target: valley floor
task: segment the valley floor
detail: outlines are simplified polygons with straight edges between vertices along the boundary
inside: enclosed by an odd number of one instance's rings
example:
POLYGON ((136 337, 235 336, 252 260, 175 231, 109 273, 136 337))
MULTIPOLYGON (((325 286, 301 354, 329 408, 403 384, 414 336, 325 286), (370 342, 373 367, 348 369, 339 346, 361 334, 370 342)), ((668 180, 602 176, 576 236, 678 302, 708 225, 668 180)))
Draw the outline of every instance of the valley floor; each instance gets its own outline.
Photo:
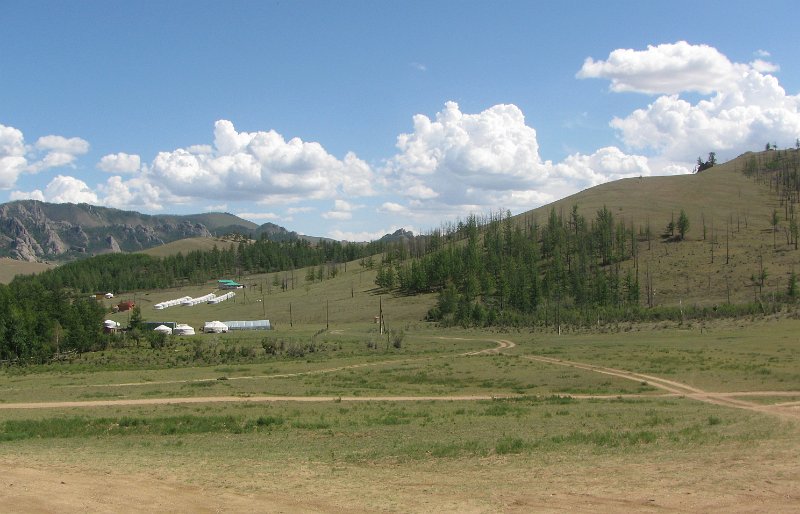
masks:
MULTIPOLYGON (((428 335, 411 336, 423 341, 456 341, 456 346, 440 355, 411 351, 400 358, 338 366, 318 366, 312 371, 297 371, 298 366, 279 365, 268 375, 254 375, 251 368, 226 369, 230 379, 209 381, 199 369, 175 391, 161 397, 171 381, 152 376, 134 386, 124 372, 92 378, 79 373, 26 377, 0 374, 0 389, 9 392, 0 404, 0 486, 5 510, 16 512, 527 512, 665 511, 796 512, 800 499, 800 365, 795 320, 697 333, 685 330, 652 334, 609 334, 561 336, 506 335, 479 343, 464 333, 460 340, 428 335), (280 389, 277 377, 293 382, 296 394, 223 394, 240 383, 280 389), (44 385, 33 402, 15 394, 22 382, 34 392, 37 379, 44 385), (51 387, 53 380, 70 379, 73 391, 56 393, 51 387), (402 395, 386 394, 409 381, 421 388, 402 395), (459 377, 482 383, 482 388, 461 389, 459 377), (124 393, 102 397, 96 390, 119 389, 124 393), (114 375, 124 388, 101 382, 114 375), (60 427, 76 425, 74 433, 60 427)), ((221 367, 204 373, 219 375, 221 367)))

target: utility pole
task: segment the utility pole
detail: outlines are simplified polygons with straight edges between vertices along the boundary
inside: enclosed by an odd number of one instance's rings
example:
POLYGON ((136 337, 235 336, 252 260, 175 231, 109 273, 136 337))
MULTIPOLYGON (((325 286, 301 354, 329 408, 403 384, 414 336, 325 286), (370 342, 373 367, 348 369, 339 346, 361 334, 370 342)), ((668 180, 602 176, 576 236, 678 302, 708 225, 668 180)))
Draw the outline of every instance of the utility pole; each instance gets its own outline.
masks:
POLYGON ((326 330, 329 330, 329 302, 326 298, 326 330))
POLYGON ((289 306, 290 323, 290 327, 293 328, 292 310, 292 304, 290 301, 289 306))

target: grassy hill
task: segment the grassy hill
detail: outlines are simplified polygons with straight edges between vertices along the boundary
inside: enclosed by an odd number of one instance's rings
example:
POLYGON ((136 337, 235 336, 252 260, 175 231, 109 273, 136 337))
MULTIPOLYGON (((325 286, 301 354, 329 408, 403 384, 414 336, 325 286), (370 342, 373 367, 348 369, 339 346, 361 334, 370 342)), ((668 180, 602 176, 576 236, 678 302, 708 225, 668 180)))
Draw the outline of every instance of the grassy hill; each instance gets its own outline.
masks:
MULTIPOLYGON (((283 291, 274 283, 286 277, 291 284, 291 272, 286 272, 234 277, 248 287, 236 291, 235 298, 216 305, 201 304, 193 307, 176 306, 161 311, 153 308, 156 303, 185 296, 199 297, 211 292, 218 293, 216 280, 201 285, 135 292, 105 301, 108 308, 122 300, 133 300, 141 308, 143 317, 149 321, 172 321, 189 324, 198 328, 206 321, 269 319, 274 325, 287 328, 292 324, 317 329, 325 327, 328 320, 331 328, 343 325, 358 326, 366 330, 374 326, 374 319, 382 308, 387 327, 391 329, 402 328, 409 324, 421 321, 435 302, 436 294, 413 296, 380 294, 375 285, 375 270, 364 269, 355 262, 340 266, 337 277, 321 281, 305 281, 306 269, 294 270, 294 288, 283 291)), ((130 311, 109 315, 111 319, 127 325, 130 315, 130 311)))
POLYGON ((54 266, 46 263, 21 261, 7 258, 0 258, 0 283, 7 284, 17 275, 34 274, 51 268, 54 266))
POLYGON ((155 257, 164 257, 181 253, 185 255, 191 251, 211 251, 215 245, 220 249, 230 245, 231 241, 220 238, 197 237, 195 238, 188 238, 175 241, 162 245, 144 250, 137 253, 143 253, 155 257))
MULTIPOLYGON (((553 203, 516 216, 517 223, 536 221, 544 225, 552 208, 567 218, 574 205, 590 222, 604 205, 611 210, 617 223, 623 223, 640 233, 638 271, 631 259, 621 264, 622 269, 634 268, 641 282, 642 304, 646 304, 644 281, 648 271, 652 277, 654 305, 708 305, 749 302, 755 298, 784 294, 799 254, 788 241, 788 222, 785 210, 775 193, 765 184, 745 175, 742 171, 754 158, 762 165, 770 155, 763 153, 746 153, 733 160, 696 174, 689 175, 624 179, 594 187, 553 203), (677 219, 681 209, 686 212, 691 224, 684 242, 662 237, 670 220, 677 219), (761 288, 753 278, 761 273, 762 266, 768 276, 761 288), (774 235, 771 220, 774 209, 781 219, 774 235), (649 243, 644 234, 649 223, 651 234, 649 243)), ((160 256, 224 246, 230 243, 214 238, 193 238, 178 241, 145 251, 151 255, 160 256)), ((314 298, 297 298, 302 303, 317 304, 320 298, 341 296, 331 288, 346 287, 346 279, 341 278, 311 285, 314 298)), ((410 309, 419 320, 432 303, 432 297, 419 297, 420 309, 410 309)), ((364 277, 360 276, 362 291, 373 288, 374 277, 363 284, 364 277)), ((288 302, 280 308, 288 321, 288 302)), ((403 301, 412 305, 417 300, 412 296, 403 301)), ((304 277, 305 271, 297 271, 297 276, 304 277)))
MULTIPOLYGON (((758 289, 750 278, 759 273, 762 265, 767 271, 767 278, 763 288, 763 295, 785 292, 791 272, 800 254, 787 241, 789 222, 783 205, 766 184, 757 182, 743 173, 746 164, 754 158, 761 163, 767 158, 763 152, 758 154, 749 152, 730 161, 697 174, 663 177, 632 178, 599 185, 550 204, 516 216, 517 222, 546 222, 551 209, 568 217, 574 205, 589 220, 593 220, 598 210, 605 206, 613 212, 616 222, 632 225, 643 234, 649 222, 653 236, 649 244, 641 235, 639 246, 639 277, 643 284, 647 267, 652 274, 656 305, 674 305, 692 303, 707 305, 723 303, 730 297, 731 302, 751 301, 758 289), (675 242, 661 237, 673 216, 676 221, 682 208, 686 213, 691 223, 685 241, 675 242), (771 222, 773 210, 777 210, 780 220, 773 248, 773 229, 771 222)), ((623 266, 631 267, 630 261, 623 266)))

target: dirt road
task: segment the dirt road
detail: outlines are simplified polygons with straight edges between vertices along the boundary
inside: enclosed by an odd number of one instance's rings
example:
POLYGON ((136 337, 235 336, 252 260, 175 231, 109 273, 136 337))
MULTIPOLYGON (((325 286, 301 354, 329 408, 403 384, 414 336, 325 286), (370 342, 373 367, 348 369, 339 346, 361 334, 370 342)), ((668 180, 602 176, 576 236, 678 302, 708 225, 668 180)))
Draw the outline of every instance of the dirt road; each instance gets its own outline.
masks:
MULTIPOLYGON (((523 358, 540 362, 569 367, 600 373, 651 385, 673 394, 713 404, 744 409, 791 419, 800 419, 800 404, 793 402, 769 405, 758 404, 740 399, 736 397, 758 394, 750 392, 726 393, 717 393, 705 391, 690 385, 646 374, 633 372, 607 367, 534 355, 525 355, 523 358)), ((800 392, 780 392, 779 395, 797 396, 800 392)))
MULTIPOLYGON (((75 408, 182 404, 217 403, 326 402, 355 402, 476 401, 520 397, 514 394, 486 394, 482 395, 351 397, 331 396, 220 396, 157 398, 82 401, 0 403, 0 410, 21 409, 75 408)), ((665 391, 667 396, 679 396, 714 404, 737 408, 794 419, 800 419, 800 402, 792 401, 769 405, 759 404, 740 399, 744 396, 782 396, 795 397, 800 396, 800 391, 768 391, 715 393, 702 390, 694 386, 655 376, 612 368, 536 355, 524 355, 523 358, 544 363, 581 369, 651 385, 665 391)), ((262 378, 290 377, 334 372, 351 369, 429 360, 431 356, 414 359, 390 360, 294 373, 233 377, 228 380, 244 380, 262 378)), ((496 347, 458 354, 458 356, 471 356, 496 354, 516 346, 511 340, 495 340, 496 347)), ((564 395, 579 399, 602 399, 647 397, 653 399, 654 395, 564 395)), ((128 383, 123 385, 149 385, 168 382, 143 382, 139 383, 128 383)), ((103 384, 90 387, 112 387, 124 384, 103 384)), ((193 382, 215 380, 210 378, 175 382, 193 382)), ((441 337, 450 340, 459 339, 441 337)))
MULTIPOLYGON (((130 471, 116 466, 104 472, 102 465, 55 463, 44 457, 8 453, 0 461, 0 511, 41 513, 84 512, 124 513, 139 512, 212 513, 217 512, 370 512, 374 511, 431 512, 589 512, 606 511, 661 512, 665 511, 796 512, 799 498, 798 448, 794 445, 725 456, 691 456, 691 460, 633 461, 625 455, 582 456, 578 461, 535 459, 535 463, 490 458, 474 460, 415 462, 411 467, 338 464, 334 467, 288 463, 275 483, 254 481, 247 487, 230 488, 230 469, 197 469, 203 479, 175 477, 156 463, 147 473, 130 471)), ((591 371, 653 385, 665 391, 661 397, 682 397, 796 419, 800 408, 800 391, 710 393, 690 385, 645 374, 528 354, 530 360, 591 371), (793 398, 779 405, 759 405, 740 399, 747 396, 770 396, 793 398)), ((475 401, 507 397, 503 395, 466 395, 442 397, 272 397, 157 398, 95 401, 0 404, 0 409, 20 409, 223 402, 252 402, 475 401)), ((496 347, 457 355, 468 356, 495 354, 514 347, 513 341, 499 340, 496 347)), ((388 364, 386 361, 283 375, 293 376, 388 364)), ((655 397, 651 395, 567 395, 574 398, 655 397)))

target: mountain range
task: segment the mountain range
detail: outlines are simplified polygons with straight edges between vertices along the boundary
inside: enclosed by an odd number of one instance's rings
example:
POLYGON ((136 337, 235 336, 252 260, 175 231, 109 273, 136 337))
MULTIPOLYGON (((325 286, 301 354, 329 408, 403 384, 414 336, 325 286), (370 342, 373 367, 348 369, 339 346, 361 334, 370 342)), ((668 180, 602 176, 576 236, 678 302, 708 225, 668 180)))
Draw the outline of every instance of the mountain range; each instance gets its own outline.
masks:
POLYGON ((207 213, 191 215, 151 215, 85 204, 54 204, 31 200, 21 200, 0 204, 0 256, 25 261, 49 261, 62 262, 104 253, 140 251, 184 238, 219 236, 236 232, 258 238, 264 233, 268 239, 279 241, 305 238, 316 242, 319 238, 303 236, 272 223, 258 225, 229 213, 207 213))

